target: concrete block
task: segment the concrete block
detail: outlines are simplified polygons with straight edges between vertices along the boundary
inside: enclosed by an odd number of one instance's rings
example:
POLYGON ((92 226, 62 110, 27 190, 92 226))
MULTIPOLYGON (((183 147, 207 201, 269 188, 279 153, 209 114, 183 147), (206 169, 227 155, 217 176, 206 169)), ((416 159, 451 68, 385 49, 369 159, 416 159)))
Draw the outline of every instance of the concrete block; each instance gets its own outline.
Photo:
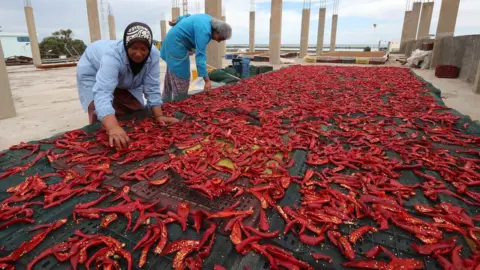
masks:
POLYGON ((8 118, 16 116, 16 112, 13 100, 7 72, 5 62, 2 46, 0 40, 0 119, 8 118))

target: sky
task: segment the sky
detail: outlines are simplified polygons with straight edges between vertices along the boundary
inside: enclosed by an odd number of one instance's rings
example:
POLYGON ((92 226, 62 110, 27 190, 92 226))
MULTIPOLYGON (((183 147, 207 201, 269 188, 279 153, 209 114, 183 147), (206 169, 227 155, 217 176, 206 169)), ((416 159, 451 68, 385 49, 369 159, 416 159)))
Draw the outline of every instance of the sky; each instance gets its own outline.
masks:
MULTIPOLYGON (((340 0, 337 38, 337 44, 376 44, 380 41, 399 41, 402 29, 406 0, 340 0), (377 24, 375 31, 372 24, 377 24)), ((76 38, 84 40, 86 44, 90 43, 85 0, 31 0, 34 11, 37 30, 40 40, 58 29, 72 29, 76 38)), ((107 14, 107 2, 109 2, 115 15, 117 38, 121 38, 125 27, 131 22, 140 21, 150 25, 154 33, 154 38, 160 40, 160 20, 164 17, 170 21, 172 0, 104 0, 105 30, 104 40, 108 38, 107 14)), ((233 35, 228 44, 248 44, 250 0, 223 0, 223 5, 228 23, 233 27, 233 35)), ((282 44, 299 44, 300 40, 302 9, 304 5, 304 0, 283 0, 282 44)), ((0 27, 5 32, 27 32, 23 7, 24 0, 0 0, 0 27)), ((461 0, 455 35, 480 34, 480 9, 479 0, 461 0)), ((256 0, 255 8, 256 14, 256 44, 268 44, 271 0, 256 0)), ((312 0, 310 21, 309 44, 316 44, 317 35, 320 0, 312 0)), ((325 44, 329 44, 333 3, 327 3, 327 17, 324 36, 325 44)), ((441 4, 441 0, 436 0, 430 31, 433 35, 436 31, 441 4)), ((197 12, 196 2, 200 2, 200 13, 204 13, 204 0, 189 0, 189 13, 193 14, 197 12)))

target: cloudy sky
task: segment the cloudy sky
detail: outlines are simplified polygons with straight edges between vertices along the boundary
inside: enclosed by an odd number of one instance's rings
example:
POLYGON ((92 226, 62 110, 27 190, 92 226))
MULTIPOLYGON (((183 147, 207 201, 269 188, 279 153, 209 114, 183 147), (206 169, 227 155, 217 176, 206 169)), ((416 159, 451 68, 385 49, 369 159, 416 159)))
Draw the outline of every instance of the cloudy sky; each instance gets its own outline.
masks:
MULTIPOLYGON (((388 41, 395 41, 400 39, 406 0, 340 0, 337 44, 377 44, 379 40, 388 41), (373 26, 374 22, 378 25, 374 32, 373 26)), ((76 37, 90 43, 85 0, 31 0, 34 9, 38 35, 42 38, 61 28, 69 28, 73 30, 76 37)), ((171 19, 171 8, 172 0, 104 0, 105 16, 107 15, 106 6, 107 1, 111 4, 116 21, 117 37, 121 37, 124 28, 132 21, 141 21, 150 25, 157 39, 160 34, 160 21, 162 16, 171 19)), ((227 21, 233 28, 233 36, 229 44, 248 44, 248 31, 250 4, 250 0, 223 0, 227 21)), ((300 40, 301 13, 304 0, 283 0, 282 44, 298 44, 300 40)), ((23 8, 23 0, 0 0, 0 25, 4 32, 27 32, 23 8)), ((480 9, 479 0, 461 0, 455 35, 480 34, 480 9)), ((260 44, 268 44, 270 10, 271 0, 256 0, 256 42, 260 44)), ((314 45, 317 39, 318 11, 321 0, 312 0, 309 43, 314 45)), ((441 0, 436 0, 430 33, 435 33, 440 9, 441 0)), ((327 44, 330 38, 332 4, 328 4, 325 38, 327 44)), ((189 13, 197 13, 197 7, 196 2, 200 2, 200 12, 204 12, 204 0, 189 0, 189 13)), ((104 39, 109 35, 107 26, 104 39)))

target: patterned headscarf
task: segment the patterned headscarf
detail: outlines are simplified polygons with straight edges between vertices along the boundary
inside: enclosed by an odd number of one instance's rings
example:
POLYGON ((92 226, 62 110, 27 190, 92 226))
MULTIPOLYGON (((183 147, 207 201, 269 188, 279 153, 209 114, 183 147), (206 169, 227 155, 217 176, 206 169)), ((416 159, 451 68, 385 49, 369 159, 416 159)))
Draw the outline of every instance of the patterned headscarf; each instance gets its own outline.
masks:
POLYGON ((124 46, 130 65, 132 71, 134 75, 137 75, 142 69, 145 64, 150 53, 153 41, 153 37, 152 32, 149 26, 143 23, 138 22, 134 22, 127 26, 125 31, 123 40, 124 46), (138 41, 144 42, 147 47, 149 51, 148 55, 142 63, 136 63, 129 58, 128 53, 128 49, 133 42, 138 41))

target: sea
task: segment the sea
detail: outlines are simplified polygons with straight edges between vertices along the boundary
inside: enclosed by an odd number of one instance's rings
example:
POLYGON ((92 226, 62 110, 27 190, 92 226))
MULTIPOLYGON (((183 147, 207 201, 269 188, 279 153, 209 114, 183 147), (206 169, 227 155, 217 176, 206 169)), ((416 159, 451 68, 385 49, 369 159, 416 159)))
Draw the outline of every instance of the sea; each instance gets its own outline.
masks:
MULTIPOLYGON (((378 44, 337 44, 335 50, 338 51, 364 51, 364 48, 369 47, 371 48, 371 51, 379 51, 379 47, 378 44)), ((232 51, 244 50, 248 50, 249 46, 248 44, 227 44, 227 50, 232 51)), ((299 51, 301 45, 297 44, 281 44, 281 51, 299 51)), ((268 51, 270 45, 266 44, 255 44, 255 51, 268 51)), ((309 52, 316 52, 316 44, 309 44, 308 49, 309 52)), ((324 51, 330 51, 330 45, 326 44, 323 48, 324 51)), ((387 49, 387 46, 382 44, 381 49, 387 49)))

